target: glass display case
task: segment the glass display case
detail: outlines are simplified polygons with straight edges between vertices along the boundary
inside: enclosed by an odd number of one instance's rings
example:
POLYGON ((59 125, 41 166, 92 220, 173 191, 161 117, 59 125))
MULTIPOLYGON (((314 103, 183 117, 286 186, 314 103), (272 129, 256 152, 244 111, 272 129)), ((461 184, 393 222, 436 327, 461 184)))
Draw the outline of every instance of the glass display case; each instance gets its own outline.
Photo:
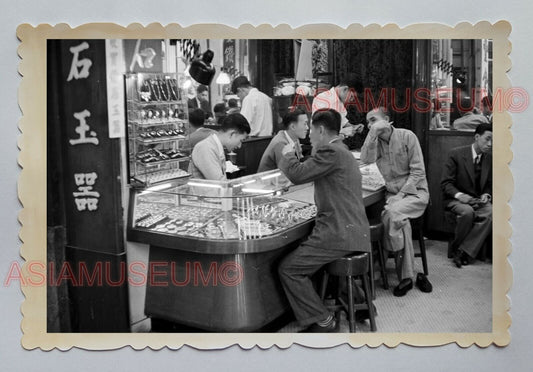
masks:
POLYGON ((259 239, 277 234, 314 218, 317 208, 312 204, 286 198, 282 195, 291 188, 291 184, 278 169, 226 181, 217 181, 192 179, 179 183, 165 183, 134 193, 131 214, 132 228, 141 231, 176 236, 213 240, 242 240, 259 239))
POLYGON ((188 125, 187 99, 181 88, 180 77, 176 74, 163 73, 159 74, 136 73, 125 75, 127 110, 128 135, 129 173, 131 182, 147 186, 189 175, 187 171, 190 151, 187 139, 188 125))

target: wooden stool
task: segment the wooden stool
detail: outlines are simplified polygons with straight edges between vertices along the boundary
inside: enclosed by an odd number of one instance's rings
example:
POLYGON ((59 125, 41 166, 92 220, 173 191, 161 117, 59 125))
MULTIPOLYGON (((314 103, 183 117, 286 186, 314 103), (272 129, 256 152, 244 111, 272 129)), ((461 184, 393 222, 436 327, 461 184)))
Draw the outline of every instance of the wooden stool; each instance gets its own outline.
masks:
POLYGON ((321 299, 324 299, 329 276, 332 275, 346 278, 348 293, 348 304, 346 304, 340 295, 340 287, 337 291, 337 300, 341 305, 330 306, 336 312, 342 308, 347 311, 349 323, 349 328, 351 333, 356 333, 355 320, 355 311, 360 310, 368 310, 370 319, 371 331, 376 332, 375 317, 371 294, 368 281, 370 254, 365 252, 358 252, 336 260, 326 265, 320 293, 321 299), (363 290, 366 298, 366 303, 360 304, 355 304, 353 292, 354 290, 354 279, 361 278, 364 286, 363 290))
MULTIPOLYGON (((375 247, 377 247, 380 263, 381 272, 382 280, 382 285, 384 289, 388 289, 388 280, 386 272, 386 267, 383 249, 381 243, 383 232, 384 227, 382 221, 371 221, 370 227, 370 231, 372 250, 375 247)), ((375 300, 374 270, 373 259, 373 253, 370 256, 370 270, 371 284, 372 296, 375 300)))
POLYGON ((426 252, 423 230, 424 218, 423 215, 417 218, 410 219, 411 226, 413 234, 419 242, 420 252, 415 254, 415 257, 421 257, 422 261, 424 274, 427 276, 428 274, 428 268, 426 252))
MULTIPOLYGON (((450 228, 454 231, 456 226, 456 214, 448 210, 447 209, 444 213, 444 215, 445 219, 450 228)), ((455 253, 455 250, 452 244, 455 238, 455 233, 453 232, 451 237, 448 241, 448 246, 447 257, 452 259, 455 253)))

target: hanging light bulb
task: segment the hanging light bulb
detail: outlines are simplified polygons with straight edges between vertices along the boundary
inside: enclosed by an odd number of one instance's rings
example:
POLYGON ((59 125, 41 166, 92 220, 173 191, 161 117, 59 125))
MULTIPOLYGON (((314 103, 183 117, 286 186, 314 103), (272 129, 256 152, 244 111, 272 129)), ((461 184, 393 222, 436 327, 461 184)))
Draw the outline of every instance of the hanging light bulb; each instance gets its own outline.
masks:
POLYGON ((188 89, 190 88, 192 84, 192 80, 189 78, 188 78, 184 81, 183 85, 183 89, 188 89))
POLYGON ((221 71, 216 80, 216 83, 221 85, 230 84, 230 79, 229 75, 225 72, 225 68, 223 67, 222 66, 221 71))

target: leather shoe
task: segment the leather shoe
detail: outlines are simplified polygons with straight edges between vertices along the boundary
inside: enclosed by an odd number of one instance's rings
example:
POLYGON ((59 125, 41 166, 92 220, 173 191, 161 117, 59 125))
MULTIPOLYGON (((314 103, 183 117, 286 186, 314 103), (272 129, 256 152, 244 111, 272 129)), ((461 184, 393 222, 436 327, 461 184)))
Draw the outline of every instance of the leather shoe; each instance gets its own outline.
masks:
POLYGON ((315 323, 314 323, 307 328, 304 332, 305 333, 327 333, 338 332, 338 328, 337 326, 338 324, 335 318, 334 318, 332 322, 327 326, 320 326, 319 324, 315 323))
POLYGON ((413 284, 412 279, 408 278, 406 278, 401 281, 399 285, 395 287, 393 291, 393 295, 397 297, 401 297, 405 295, 407 292, 413 288, 413 284))
POLYGON ((457 268, 461 268, 462 264, 461 253, 460 251, 457 251, 454 256, 453 259, 453 261, 457 268))
POLYGON ((423 273, 418 273, 417 275, 416 284, 415 282, 416 287, 420 289, 423 293, 428 293, 432 292, 432 285, 427 278, 423 273))
POLYGON ((470 264, 470 260, 469 256, 465 253, 463 253, 461 257, 461 262, 463 266, 466 266, 470 264))

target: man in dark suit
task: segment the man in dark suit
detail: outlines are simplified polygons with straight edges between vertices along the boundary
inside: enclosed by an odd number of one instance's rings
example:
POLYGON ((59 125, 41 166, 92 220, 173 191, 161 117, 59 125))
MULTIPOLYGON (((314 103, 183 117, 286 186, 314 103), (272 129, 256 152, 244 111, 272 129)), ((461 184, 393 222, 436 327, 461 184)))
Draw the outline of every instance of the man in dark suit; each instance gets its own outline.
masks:
POLYGON ((358 163, 346 146, 339 135, 341 120, 340 114, 332 109, 316 111, 312 118, 310 137, 314 152, 305 162, 300 162, 295 153, 294 144, 289 143, 281 150, 282 156, 278 164, 281 171, 295 184, 300 184, 314 181, 314 195, 317 211, 315 226, 308 239, 282 261, 278 270, 283 287, 297 320, 301 326, 309 326, 313 332, 331 332, 336 330, 336 322, 333 316, 324 305, 313 287, 311 276, 324 265, 355 251, 371 252, 369 226, 363 202, 361 176, 358 163))
POLYGON ((452 211, 457 217, 457 221, 452 248, 455 252, 453 260, 458 268, 476 258, 477 254, 492 230, 492 156, 491 152, 492 146, 492 126, 488 124, 479 124, 476 128, 474 136, 474 144, 452 149, 445 164, 441 185, 447 210, 452 211))
POLYGON ((208 87, 204 85, 199 85, 197 88, 197 96, 188 100, 188 107, 189 111, 199 108, 203 110, 206 114, 206 119, 209 117, 213 117, 213 115, 209 102, 208 87))

